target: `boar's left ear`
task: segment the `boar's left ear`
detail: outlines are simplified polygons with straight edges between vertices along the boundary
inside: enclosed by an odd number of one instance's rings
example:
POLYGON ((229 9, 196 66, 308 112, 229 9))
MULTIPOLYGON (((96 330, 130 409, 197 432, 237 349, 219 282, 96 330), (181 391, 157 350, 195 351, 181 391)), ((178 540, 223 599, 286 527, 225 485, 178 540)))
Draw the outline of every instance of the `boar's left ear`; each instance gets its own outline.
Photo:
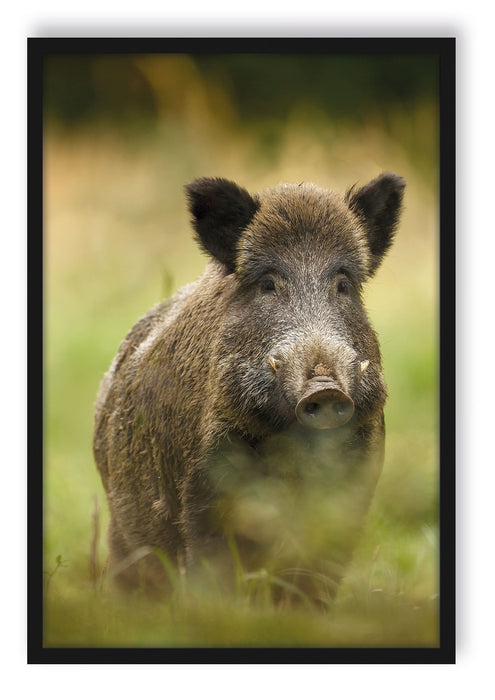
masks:
POLYGON ((232 272, 235 267, 236 248, 239 237, 251 220, 259 207, 259 202, 252 197, 247 191, 229 180, 218 178, 200 178, 187 185, 186 190, 189 202, 189 209, 193 216, 192 222, 198 237, 199 242, 205 251, 213 256, 226 265, 228 272, 232 272))
POLYGON ((392 242, 394 233, 398 223, 401 207, 405 182, 403 178, 392 173, 383 173, 357 191, 352 188, 345 196, 351 210, 361 217, 365 226, 371 254, 371 262, 369 274, 373 275, 392 242))

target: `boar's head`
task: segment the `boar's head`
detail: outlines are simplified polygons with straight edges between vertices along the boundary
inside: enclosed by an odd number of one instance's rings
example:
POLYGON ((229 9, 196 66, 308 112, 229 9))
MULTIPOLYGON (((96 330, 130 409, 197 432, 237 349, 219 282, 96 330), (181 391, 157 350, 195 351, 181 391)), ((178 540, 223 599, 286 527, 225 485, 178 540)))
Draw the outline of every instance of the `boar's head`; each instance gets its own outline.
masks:
POLYGON ((363 187, 350 189, 345 196, 308 184, 281 184, 253 196, 229 180, 201 178, 186 187, 194 226, 200 245, 215 260, 222 279, 221 290, 224 300, 221 330, 212 347, 212 363, 215 367, 216 401, 230 425, 233 420, 239 435, 254 438, 276 432, 296 421, 305 428, 338 430, 345 426, 354 430, 383 408, 386 392, 382 372, 379 346, 362 302, 362 286, 376 271, 392 242, 400 213, 404 184, 403 178, 391 173, 384 173, 363 187))

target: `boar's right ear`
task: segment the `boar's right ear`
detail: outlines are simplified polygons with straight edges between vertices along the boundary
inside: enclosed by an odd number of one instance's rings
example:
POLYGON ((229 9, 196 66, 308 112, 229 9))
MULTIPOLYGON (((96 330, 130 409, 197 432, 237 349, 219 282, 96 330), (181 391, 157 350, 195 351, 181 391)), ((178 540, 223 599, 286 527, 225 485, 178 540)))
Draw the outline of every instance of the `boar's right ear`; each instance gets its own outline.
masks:
POLYGON ((398 223, 402 202, 405 180, 393 173, 383 173, 359 190, 352 189, 346 194, 346 199, 351 210, 361 218, 365 226, 371 255, 371 262, 369 271, 370 277, 376 271, 385 253, 391 245, 394 233, 398 223))
POLYGON ((248 192, 231 181, 221 178, 200 178, 187 185, 186 190, 189 202, 189 209, 193 216, 192 222, 200 244, 204 250, 226 265, 228 272, 232 272, 235 268, 236 246, 242 232, 250 222, 259 207, 259 202, 251 196, 248 192))

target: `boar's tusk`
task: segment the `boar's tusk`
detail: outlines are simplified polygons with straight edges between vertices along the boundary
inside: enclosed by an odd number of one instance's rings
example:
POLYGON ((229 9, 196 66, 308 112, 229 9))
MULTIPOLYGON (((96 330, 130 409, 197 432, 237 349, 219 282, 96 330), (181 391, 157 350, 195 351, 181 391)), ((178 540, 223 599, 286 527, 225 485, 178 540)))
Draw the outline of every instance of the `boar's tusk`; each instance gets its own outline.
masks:
POLYGON ((360 366, 361 374, 363 374, 365 370, 366 370, 368 366, 370 361, 369 360, 365 360, 365 361, 360 362, 360 366))
POLYGON ((274 358, 270 356, 268 359, 272 370, 275 375, 276 372, 278 367, 277 362, 274 358))

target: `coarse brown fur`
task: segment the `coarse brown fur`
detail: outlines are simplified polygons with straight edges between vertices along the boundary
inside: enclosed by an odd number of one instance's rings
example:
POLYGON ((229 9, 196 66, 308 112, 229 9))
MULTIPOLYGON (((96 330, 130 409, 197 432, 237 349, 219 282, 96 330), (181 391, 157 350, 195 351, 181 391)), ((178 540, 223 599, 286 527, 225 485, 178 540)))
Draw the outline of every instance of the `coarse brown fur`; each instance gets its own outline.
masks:
MULTIPOLYGON (((383 174, 361 189, 353 189, 344 197, 311 185, 279 185, 252 197, 236 184, 220 179, 198 179, 187 188, 194 227, 201 246, 213 257, 202 277, 150 311, 128 334, 102 383, 96 407, 94 453, 107 495, 110 512, 110 564, 115 567, 142 546, 159 549, 192 572, 204 556, 224 571, 228 566, 228 539, 235 541, 246 568, 270 566, 277 575, 286 575, 318 599, 321 587, 304 584, 312 572, 330 588, 340 579, 380 473, 383 456, 385 390, 378 343, 361 301, 363 283, 374 273, 391 242, 398 220, 404 182, 393 174, 383 174), (337 400, 344 406, 346 423, 333 429, 311 430, 303 423, 313 420, 314 403, 337 400), (308 504, 316 519, 304 516, 308 504), (296 421, 296 405, 303 419, 296 421)), ((149 586, 161 586, 168 578, 158 559, 151 555, 140 563, 120 568, 120 583, 136 586, 140 575, 149 586)))

